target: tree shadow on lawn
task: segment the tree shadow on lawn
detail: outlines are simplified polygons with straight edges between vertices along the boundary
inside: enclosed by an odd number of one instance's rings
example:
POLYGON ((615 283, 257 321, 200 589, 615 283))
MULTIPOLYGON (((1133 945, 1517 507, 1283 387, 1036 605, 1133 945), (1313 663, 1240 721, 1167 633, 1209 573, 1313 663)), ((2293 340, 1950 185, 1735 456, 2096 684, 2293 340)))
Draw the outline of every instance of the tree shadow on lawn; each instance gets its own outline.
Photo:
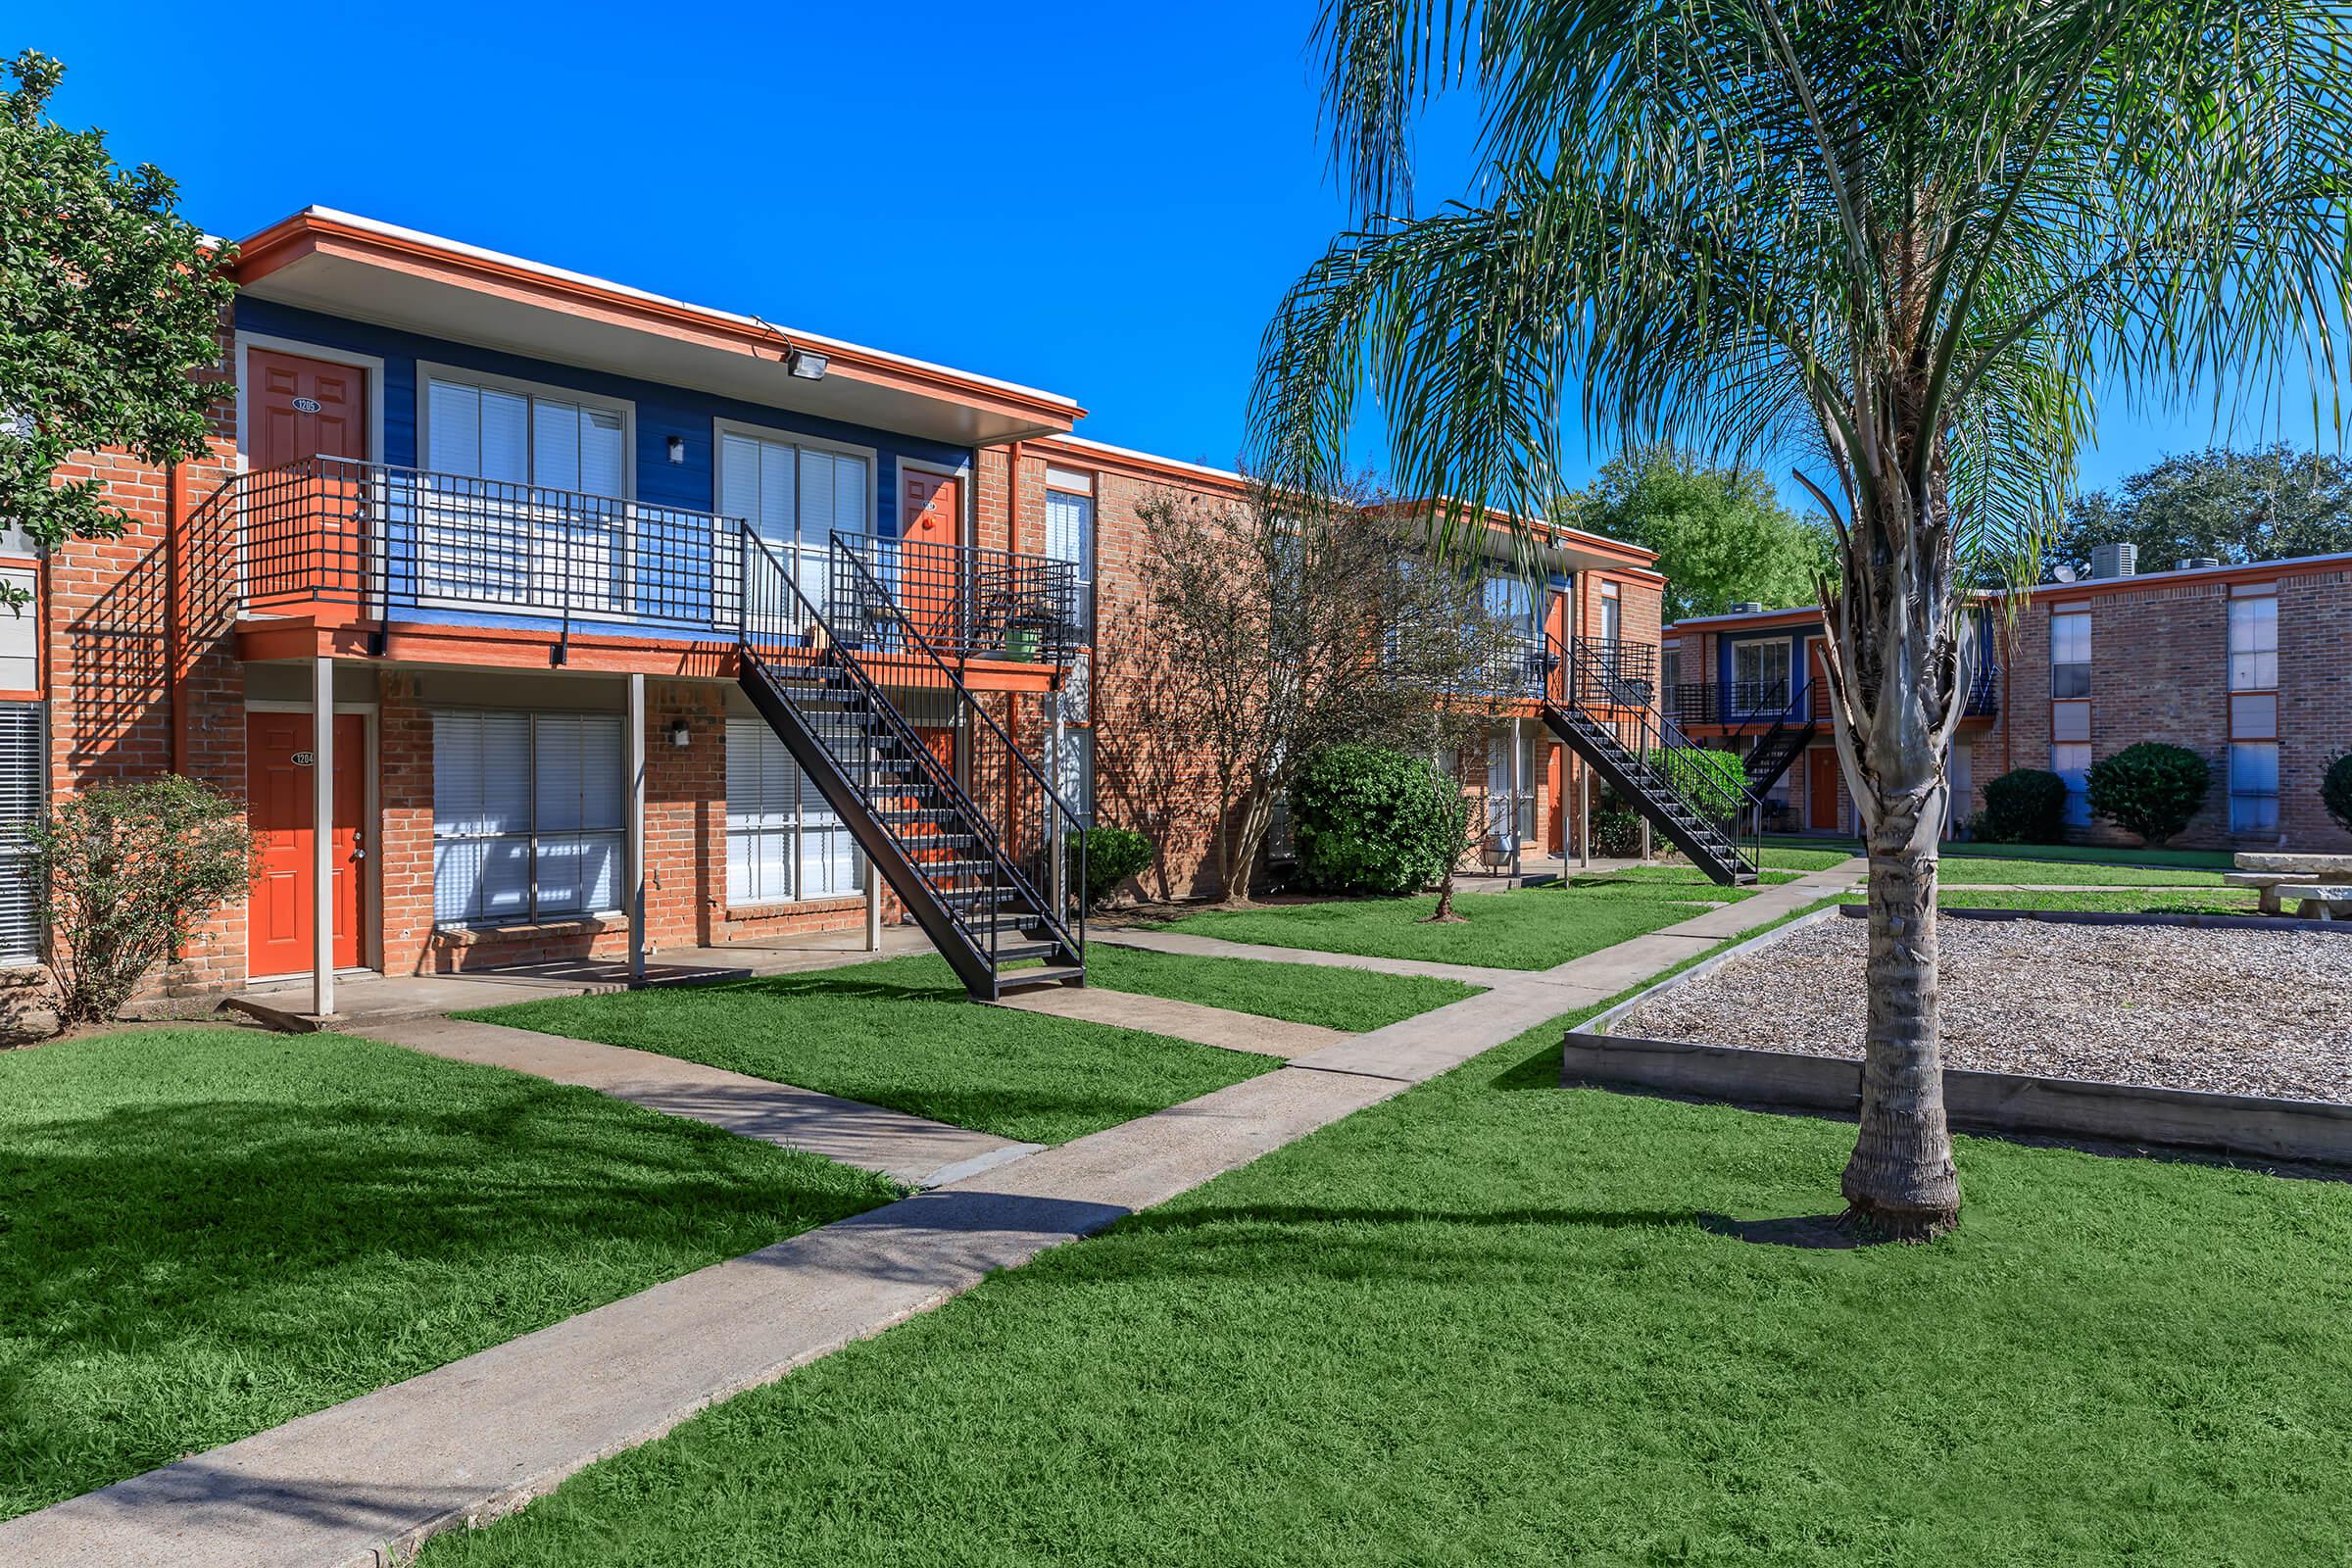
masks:
MULTIPOLYGON (((84 1452, 136 1444, 150 1427, 174 1440, 223 1441, 205 1419, 217 1396, 269 1399, 271 1392, 178 1385, 153 1408, 109 1410, 109 1399, 169 1385, 191 1365, 200 1381, 225 1372, 311 1408, 449 1360, 697 1266, 889 1200, 896 1193, 876 1176, 754 1145, 728 1146, 731 1135, 614 1106, 584 1092, 523 1081, 461 1108, 224 1100, 45 1119, 11 1134, 0 1174, 0 1472, 80 1465, 84 1452), (142 1429, 109 1438, 81 1422, 142 1429)), ((138 1453, 153 1464, 180 1449, 138 1453)))

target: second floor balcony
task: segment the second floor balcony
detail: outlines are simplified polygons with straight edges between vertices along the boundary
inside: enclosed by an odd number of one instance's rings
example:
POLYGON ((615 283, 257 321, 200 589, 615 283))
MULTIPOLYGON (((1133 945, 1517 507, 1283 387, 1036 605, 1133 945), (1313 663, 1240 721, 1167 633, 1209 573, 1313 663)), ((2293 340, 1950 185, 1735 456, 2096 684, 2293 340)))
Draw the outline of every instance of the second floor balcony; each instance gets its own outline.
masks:
POLYGON ((936 541, 835 534, 817 539, 765 539, 746 520, 685 508, 322 456, 236 476, 207 502, 191 528, 230 582, 224 587, 239 615, 309 615, 321 622, 382 626, 395 621, 536 627, 568 639, 575 631, 731 642, 744 630, 746 565, 760 550, 782 564, 837 637, 882 646, 917 638, 946 658, 1067 665, 1091 637, 1090 614, 1072 563, 936 541))
MULTIPOLYGON (((1827 723, 1829 696, 1826 686, 1812 679, 1791 683, 1779 681, 1680 683, 1668 689, 1663 703, 1667 715, 1681 726, 1713 725, 1735 732, 1768 729, 1777 723, 1800 725, 1808 718, 1827 723)), ((1964 718, 1991 718, 1998 714, 2001 671, 1997 662, 1986 662, 1972 671, 1964 701, 1964 718)))

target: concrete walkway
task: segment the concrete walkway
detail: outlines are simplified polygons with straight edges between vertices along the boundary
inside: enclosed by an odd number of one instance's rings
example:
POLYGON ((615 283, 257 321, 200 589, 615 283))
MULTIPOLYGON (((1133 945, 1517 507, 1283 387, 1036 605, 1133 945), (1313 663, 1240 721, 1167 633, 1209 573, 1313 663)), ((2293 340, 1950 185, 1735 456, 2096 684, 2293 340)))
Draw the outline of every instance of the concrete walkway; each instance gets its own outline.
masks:
POLYGON ((1291 1058, 1351 1037, 1345 1031, 1100 986, 1079 987, 1044 987, 1006 994, 995 1005, 1157 1034, 1229 1050, 1291 1058))
MULTIPOLYGON (((594 1461, 652 1440, 701 1409, 944 1301, 986 1277, 1172 1197, 1397 1093, 1570 1009, 1626 967, 1625 945, 1543 972, 1478 971, 1502 978, 1490 992, 1325 1048, 1261 1076, 683 1277, 381 1391, 0 1525, 0 1563, 211 1568, 373 1565, 402 1559, 433 1532, 509 1512, 594 1461)), ((1834 870, 1767 891, 1735 906, 1756 925, 1852 883, 1834 870)), ((1639 940, 1664 965, 1712 944, 1686 923, 1639 940)))
POLYGON ((1243 958, 1318 966, 1356 968, 1391 974, 1450 979, 1486 988, 1536 972, 1494 968, 1451 963, 1335 953, 1240 942, 1177 932, 1118 929, 1090 931, 1088 941, 1151 951, 1200 956, 1243 958))
POLYGON ((1032 1153, 1043 1146, 1016 1142, 881 1107, 648 1052, 475 1021, 429 1017, 371 1026, 368 1036, 439 1056, 500 1067, 587 1088, 662 1112, 714 1125, 743 1136, 810 1152, 883 1174, 910 1186, 931 1188, 1032 1153))

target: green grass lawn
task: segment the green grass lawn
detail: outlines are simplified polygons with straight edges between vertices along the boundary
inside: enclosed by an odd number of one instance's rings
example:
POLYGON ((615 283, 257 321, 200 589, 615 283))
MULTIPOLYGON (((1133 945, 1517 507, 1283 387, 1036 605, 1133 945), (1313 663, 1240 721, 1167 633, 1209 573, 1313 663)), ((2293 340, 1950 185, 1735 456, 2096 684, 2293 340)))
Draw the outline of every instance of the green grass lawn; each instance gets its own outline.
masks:
POLYGON ((1670 875, 1594 876, 1576 886, 1547 885, 1494 894, 1458 895, 1454 904, 1466 922, 1442 926, 1422 923, 1435 906, 1435 896, 1272 905, 1246 910, 1205 910, 1180 917, 1161 928, 1234 941, 1320 951, 1512 969, 1546 968, 1703 912, 1702 906, 1745 899, 1751 890, 1717 887, 1688 868, 1670 875))
POLYGON ((625 1562, 638 1566, 1085 1563, 1158 1565, 1563 1564, 2029 1565, 2337 1563, 2352 1526, 2342 1456, 2352 1445, 2352 1185, 1962 1139, 1964 1226, 1936 1247, 1828 1250, 1776 1244, 1835 1203, 1850 1125, 1557 1087, 1558 1020, 1403 1095, 699 1417, 667 1439, 596 1466, 512 1520, 428 1545, 426 1568, 625 1562))
POLYGON ((331 1034, 293 1037, 215 1027, 128 1032, 0 1054, 0 1518, 44 1505, 395 1382, 676 1276, 888 1200, 895 1193, 880 1178, 571 1088, 331 1034))
POLYGON ((1232 959, 1158 953, 1093 942, 1088 951, 1089 986, 1183 1001, 1274 1018, 1352 1032, 1367 1032, 1481 993, 1481 987, 1446 979, 1383 974, 1367 970, 1248 959, 1232 959))
POLYGON ((1946 885, 2002 884, 2061 884, 2094 886, 2222 886, 2219 871, 2175 863, 2145 866, 2073 859, 2040 859, 1984 855, 1973 845, 1966 848, 1948 847, 1940 858, 1939 880, 1946 885))
MULTIPOLYGON (((2228 870, 2233 866, 2233 856, 2226 851, 2175 850, 2071 845, 2017 845, 1970 841, 1944 845, 1945 858, 2031 860, 2036 862, 2070 862, 2088 867, 2148 867, 2198 870, 2228 870)), ((1794 864, 1780 858, 1785 855, 1834 853, 1845 856, 1861 854, 1861 846, 1856 840, 1767 838, 1766 864, 1794 864)), ((2045 881, 2062 880, 2057 877, 2039 877, 2045 881)))
POLYGON ((1768 846, 1761 851, 1763 866, 1802 872, 1822 870, 1838 865, 1859 853, 1858 846, 1851 850, 1833 848, 1812 849, 1768 846))
MULTIPOLYGON (((1938 907, 1978 907, 2043 910, 2085 910, 2105 912, 2252 914, 2257 912, 2257 895, 2251 890, 2136 891, 2126 889, 1994 891, 1984 889, 1938 889, 1938 907)), ((1862 895, 1852 895, 1840 902, 1863 903, 1862 895)))
POLYGON ((1054 1144, 1141 1116, 1280 1066, 1280 1059, 1075 1020, 972 1004, 943 958, 926 955, 724 985, 552 999, 461 1014, 466 1017, 643 1050, 885 1106, 1015 1140, 1054 1144))

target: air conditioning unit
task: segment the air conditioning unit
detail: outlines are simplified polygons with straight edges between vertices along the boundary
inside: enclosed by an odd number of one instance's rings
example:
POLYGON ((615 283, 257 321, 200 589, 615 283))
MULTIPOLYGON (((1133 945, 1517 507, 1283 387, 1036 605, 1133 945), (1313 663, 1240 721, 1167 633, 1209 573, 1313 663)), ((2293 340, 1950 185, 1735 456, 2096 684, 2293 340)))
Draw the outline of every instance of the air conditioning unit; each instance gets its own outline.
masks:
POLYGON ((2177 564, 2176 569, 2180 570, 2209 569, 2218 567, 2222 564, 2217 557, 2182 558, 2177 564))
POLYGON ((2091 576, 2102 579, 2134 576, 2136 569, 2136 545, 2129 543, 2114 543, 2094 547, 2090 556, 2091 576))
POLYGON ((1761 602, 1750 602, 1734 603, 1730 608, 1730 613, 1739 614, 1752 614, 1762 612, 1764 608, 1761 602))

